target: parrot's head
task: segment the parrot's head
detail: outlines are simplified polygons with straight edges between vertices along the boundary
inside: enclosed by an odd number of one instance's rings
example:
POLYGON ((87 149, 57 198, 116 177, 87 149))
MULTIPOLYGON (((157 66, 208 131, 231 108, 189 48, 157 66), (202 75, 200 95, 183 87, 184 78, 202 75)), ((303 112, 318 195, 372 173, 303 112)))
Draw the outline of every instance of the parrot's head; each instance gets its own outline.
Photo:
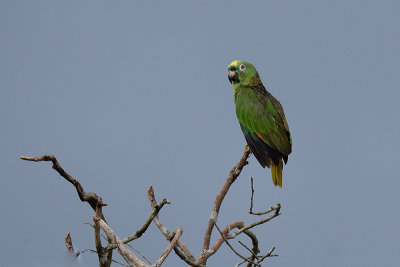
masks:
POLYGON ((229 65, 228 70, 228 78, 234 87, 239 84, 244 85, 254 86, 259 84, 261 81, 257 72, 254 66, 250 63, 243 61, 239 61, 235 60, 229 65))

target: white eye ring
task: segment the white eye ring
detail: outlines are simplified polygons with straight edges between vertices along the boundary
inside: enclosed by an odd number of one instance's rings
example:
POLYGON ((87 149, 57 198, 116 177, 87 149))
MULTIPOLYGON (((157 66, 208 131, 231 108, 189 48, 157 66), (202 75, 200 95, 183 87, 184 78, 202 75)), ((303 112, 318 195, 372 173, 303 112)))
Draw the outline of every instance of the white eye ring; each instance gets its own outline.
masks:
POLYGON ((240 70, 242 71, 246 70, 246 66, 243 64, 242 63, 239 67, 240 70))

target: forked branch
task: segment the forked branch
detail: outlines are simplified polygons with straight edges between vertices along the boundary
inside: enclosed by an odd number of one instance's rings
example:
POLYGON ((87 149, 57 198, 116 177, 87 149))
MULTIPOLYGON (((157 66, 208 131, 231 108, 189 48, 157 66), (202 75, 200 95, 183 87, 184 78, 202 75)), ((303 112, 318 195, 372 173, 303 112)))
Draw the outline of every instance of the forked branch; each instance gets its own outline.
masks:
MULTIPOLYGON (((54 155, 45 155, 38 157, 32 157, 20 156, 20 159, 24 160, 37 162, 44 161, 52 161, 52 168, 58 172, 62 177, 73 185, 76 189, 77 193, 79 197, 82 202, 87 202, 92 208, 95 212, 97 217, 101 218, 102 220, 106 222, 105 218, 102 211, 102 207, 108 205, 102 201, 101 197, 92 192, 86 193, 78 180, 74 178, 64 170, 58 162, 54 155)), ((112 260, 112 250, 106 250, 102 247, 100 235, 100 228, 95 226, 94 228, 95 232, 95 242, 97 253, 99 259, 100 267, 110 267, 112 260)), ((111 240, 109 238, 107 243, 111 244, 111 240)))
MULTIPOLYGON (((171 204, 165 197, 158 205, 155 196, 152 185, 148 189, 148 196, 152 209, 151 213, 141 228, 136 231, 135 234, 121 240, 110 227, 107 223, 102 212, 102 207, 107 205, 101 198, 94 193, 86 193, 79 181, 67 173, 60 165, 54 155, 46 155, 39 157, 29 157, 21 156, 20 158, 24 160, 37 162, 42 161, 52 161, 52 166, 60 175, 74 186, 81 201, 86 202, 90 205, 95 212, 93 219, 94 223, 96 252, 98 255, 100 267, 110 267, 112 260, 112 251, 116 248, 129 265, 133 265, 143 267, 160 267, 172 250, 184 261, 191 266, 198 267, 204 267, 209 257, 216 253, 224 242, 244 261, 241 263, 248 262, 247 267, 258 266, 267 257, 273 256, 274 246, 265 256, 257 255, 260 251, 258 245, 258 240, 256 236, 250 229, 256 226, 267 222, 280 215, 280 204, 275 205, 268 210, 263 212, 253 212, 253 197, 254 191, 252 178, 251 183, 251 190, 252 188, 250 213, 256 215, 262 215, 274 212, 267 217, 245 226, 243 221, 237 221, 227 225, 221 231, 216 224, 222 203, 231 186, 239 176, 243 168, 248 164, 247 160, 250 154, 250 147, 246 146, 242 156, 238 163, 233 167, 220 191, 216 197, 208 224, 205 232, 203 244, 203 249, 197 260, 184 243, 179 240, 183 231, 180 227, 171 233, 160 220, 158 216, 160 210, 166 204, 171 204), (143 262, 124 245, 131 241, 141 237, 153 221, 164 236, 170 242, 155 264, 143 262), (246 234, 251 239, 252 245, 252 249, 241 243, 251 254, 249 258, 238 253, 228 241, 242 233, 246 234), (221 234, 214 244, 210 249, 210 242, 214 225, 221 234), (108 246, 103 247, 101 243, 101 229, 107 234, 108 246), (233 229, 238 229, 234 232, 230 233, 233 229)), ((66 245, 69 251, 73 252, 72 241, 68 234, 65 239, 66 245)))
POLYGON ((215 253, 215 251, 210 251, 210 242, 213 228, 218 219, 219 211, 222 203, 226 195, 229 190, 231 185, 233 184, 240 174, 244 166, 248 164, 247 160, 250 154, 250 146, 246 145, 242 156, 237 165, 233 167, 228 176, 224 184, 216 198, 210 218, 206 229, 204 239, 202 252, 200 256, 196 262, 200 264, 205 264, 207 260, 211 255, 215 253))

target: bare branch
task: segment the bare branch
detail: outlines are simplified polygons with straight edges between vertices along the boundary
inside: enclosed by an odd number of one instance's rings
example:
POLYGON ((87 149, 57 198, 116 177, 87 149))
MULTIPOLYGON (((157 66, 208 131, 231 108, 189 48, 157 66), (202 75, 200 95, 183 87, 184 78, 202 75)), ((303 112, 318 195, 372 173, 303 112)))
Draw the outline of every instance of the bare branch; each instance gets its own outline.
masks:
POLYGON ((250 149, 248 145, 245 146, 244 152, 240 160, 235 167, 233 167, 228 176, 223 186, 217 196, 214 204, 210 219, 205 232, 202 256, 201 254, 200 258, 196 261, 204 265, 209 255, 209 251, 211 236, 214 225, 217 221, 220 208, 223 201, 230 187, 240 174, 244 166, 248 164, 247 160, 250 153, 250 149))
MULTIPOLYGON (((137 230, 135 234, 121 240, 125 244, 138 238, 140 238, 147 229, 151 223, 153 219, 153 218, 157 216, 159 212, 165 204, 170 204, 170 202, 166 199, 165 198, 159 203, 161 204, 156 204, 153 208, 152 212, 146 221, 141 228, 137 230)), ((114 249, 117 247, 116 244, 111 244, 105 249, 111 250, 109 249, 114 249)))
POLYGON ((77 180, 67 173, 61 166, 54 155, 44 155, 40 157, 32 157, 20 156, 20 159, 29 161, 33 161, 37 162, 42 161, 51 161, 53 165, 52 164, 52 168, 55 170, 63 177, 75 187, 79 197, 82 202, 88 202, 94 210, 96 209, 96 205, 105 206, 107 206, 107 204, 102 202, 101 198, 99 197, 94 193, 86 193, 81 185, 78 180, 77 180))
POLYGON ((89 248, 85 249, 80 253, 82 254, 86 253, 88 251, 92 253, 97 253, 97 251, 93 249, 89 248))
POLYGON ((155 265, 155 267, 159 267, 164 261, 174 247, 182 234, 183 230, 181 227, 178 227, 174 236, 174 237, 170 243, 157 261, 155 265))
MULTIPOLYGON (((38 157, 32 157, 20 156, 20 159, 24 160, 37 162, 42 161, 52 161, 52 168, 58 172, 63 178, 72 184, 75 188, 79 197, 82 202, 87 202, 92 208, 96 213, 96 215, 104 221, 106 221, 104 216, 102 212, 102 207, 108 205, 103 202, 101 198, 92 192, 86 193, 78 180, 74 178, 64 170, 58 162, 54 155, 45 155, 38 157)), ((95 227, 95 242, 100 265, 100 267, 108 267, 111 265, 112 255, 112 251, 108 251, 104 250, 101 244, 100 233, 99 229, 95 227)))
POLYGON ((129 265, 125 264, 113 259, 112 262, 114 262, 118 264, 123 266, 130 267, 129 265))
MULTIPOLYGON (((230 235, 229 233, 232 229, 236 228, 240 229, 245 227, 243 221, 237 221, 225 226, 225 227, 222 231, 223 234, 226 239, 232 239, 238 235, 230 235)), ((252 241, 253 248, 252 249, 252 254, 258 255, 257 254, 259 253, 258 242, 256 235, 249 230, 242 232, 247 235, 252 241)), ((210 250, 209 251, 208 257, 212 256, 215 252, 216 253, 224 241, 224 240, 221 235, 210 250)), ((252 262, 256 258, 252 256, 250 259, 252 262)))
POLYGON ((129 244, 125 244, 129 247, 142 257, 147 263, 147 264, 152 265, 152 264, 139 250, 135 248, 131 245, 129 244))
POLYGON ((194 260, 191 260, 181 251, 179 246, 177 244, 174 248, 174 251, 176 254, 177 255, 190 266, 193 267, 206 267, 206 266, 201 264, 197 264, 194 260))
MULTIPOLYGON (((184 243, 179 240, 183 231, 180 226, 172 233, 168 230, 160 220, 158 216, 160 211, 165 204, 171 203, 165 198, 157 205, 152 185, 148 189, 148 196, 152 209, 151 213, 140 229, 139 229, 132 235, 121 240, 108 225, 102 211, 102 207, 107 205, 101 198, 92 192, 86 193, 79 181, 67 173, 60 165, 54 155, 44 155, 40 157, 29 157, 21 156, 21 160, 33 161, 37 162, 42 161, 51 161, 53 169, 57 171, 62 177, 74 186, 79 197, 82 202, 87 202, 96 213, 93 217, 96 251, 87 249, 82 252, 91 251, 98 254, 99 262, 100 267, 108 267, 114 262, 126 266, 128 265, 112 260, 112 251, 116 248, 129 265, 134 265, 140 267, 157 267, 161 266, 172 250, 184 261, 191 266, 198 267, 204 267, 209 257, 216 253, 224 242, 230 247, 233 252, 246 262, 248 262, 248 267, 255 266, 261 266, 260 263, 267 257, 277 256, 272 254, 274 247, 264 256, 257 256, 259 252, 257 236, 249 230, 256 226, 267 222, 280 215, 280 204, 275 205, 268 210, 263 212, 253 212, 253 199, 254 195, 253 178, 251 178, 251 199, 250 214, 257 215, 262 215, 270 213, 274 211, 274 213, 265 218, 245 226, 242 221, 237 221, 228 225, 221 231, 217 225, 219 213, 222 203, 231 186, 236 180, 241 173, 242 169, 248 164, 247 160, 250 153, 250 148, 246 145, 242 156, 238 163, 231 170, 224 184, 215 199, 212 212, 205 233, 203 243, 203 249, 198 259, 196 259, 184 243), (159 229, 164 236, 170 243, 153 266, 144 256, 142 256, 149 264, 142 261, 125 246, 125 244, 140 237, 145 233, 152 221, 159 229), (251 256, 247 258, 236 251, 227 240, 235 237, 244 232, 252 241, 252 250, 240 241, 238 242, 251 252, 251 256), (210 242, 214 225, 220 233, 220 236, 210 249, 210 242), (102 234, 100 228, 107 234, 108 247, 103 247, 101 243, 102 234), (235 228, 239 229, 230 235, 230 231, 235 228)), ((65 243, 69 251, 76 253, 73 248, 71 238, 69 232, 65 238, 65 243)))
MULTIPOLYGON (((196 261, 194 257, 190 251, 184 243, 178 240, 176 243, 176 246, 174 246, 174 250, 177 255, 184 261, 191 266, 196 267, 206 267, 202 264, 198 264, 194 261, 196 261)), ((158 215, 153 218, 153 221, 167 240, 171 241, 173 237, 170 233, 170 232, 163 224, 160 220, 159 220, 158 215)), ((151 185, 148 189, 148 196, 150 203, 150 204, 154 209, 157 205, 157 203, 155 197, 154 191, 152 186, 151 185)))
POLYGON ((249 213, 252 214, 253 214, 253 210, 252 212, 253 206, 253 197, 254 193, 253 182, 253 177, 251 177, 251 201, 249 213))
POLYGON ((241 265, 246 262, 248 261, 242 260, 242 261, 235 265, 235 267, 237 267, 241 265))
MULTIPOLYGON (((260 258, 259 256, 254 255, 258 260, 257 259, 257 264, 260 264, 265 258, 270 257, 275 257, 279 255, 274 254, 273 256, 272 253, 275 249, 275 247, 272 247, 269 252, 265 255, 260 258)), ((253 267, 253 264, 245 260, 242 261, 235 265, 235 267, 237 267, 246 262, 248 262, 248 263, 247 267, 253 267)), ((243 243, 239 241, 239 243, 243 245, 247 250, 248 248, 243 243)), ((250 260, 252 260, 251 257, 250 260)))
POLYGON ((225 234, 223 234, 217 225, 216 223, 215 226, 219 232, 221 236, 224 241, 233 252, 238 256, 244 260, 256 266, 261 266, 261 265, 250 260, 243 256, 239 253, 233 248, 225 237, 225 234))
POLYGON ((74 250, 71 237, 70 232, 68 232, 65 237, 65 244, 69 252, 73 254, 76 258, 77 257, 79 256, 81 252, 78 250, 79 251, 74 251, 74 250))
POLYGON ((254 258, 258 259, 258 256, 255 254, 254 253, 251 249, 247 247, 244 243, 239 240, 238 243, 240 244, 254 256, 254 258))
MULTIPOLYGON (((249 259, 252 261, 255 261, 257 259, 257 255, 260 251, 258 247, 258 240, 255 234, 249 230, 244 231, 244 232, 252 241, 252 247, 253 245, 251 252, 252 254, 249 259)), ((252 266, 249 262, 247 266, 248 267, 252 267, 252 266)))
POLYGON ((232 236, 233 237, 234 237, 240 234, 245 231, 250 229, 256 226, 267 222, 280 215, 282 214, 280 213, 279 212, 281 207, 279 203, 278 204, 270 208, 275 211, 274 214, 271 215, 261 220, 257 221, 242 228, 235 232, 232 236))
POLYGON ((96 226, 102 229, 111 240, 112 242, 117 244, 117 248, 122 257, 123 257, 128 264, 132 263, 136 266, 141 267, 149 267, 149 265, 148 265, 143 262, 127 249, 124 245, 121 240, 107 224, 100 218, 96 216, 93 216, 93 220, 96 226))
POLYGON ((74 251, 72 241, 70 234, 70 232, 68 232, 65 237, 65 244, 68 250, 69 251, 73 253, 74 253, 74 251))
MULTIPOLYGON (((92 253, 93 253, 97 254, 97 251, 90 248, 88 248, 84 250, 80 253, 83 254, 88 251, 92 253)), ((112 259, 112 262, 114 262, 123 266, 127 266, 129 267, 129 265, 127 265, 116 260, 112 259)))
MULTIPOLYGON (((105 240, 108 240, 107 236, 106 236, 102 233, 100 233, 101 237, 105 240)), ((87 222, 85 223, 83 223, 88 225, 91 226, 94 230, 95 226, 92 224, 87 222)))
POLYGON ((279 256, 275 254, 273 255, 272 253, 275 249, 275 247, 272 247, 269 252, 258 260, 257 263, 261 263, 265 258, 270 257, 276 257, 279 256))
MULTIPOLYGON (((133 264, 138 267, 152 267, 152 265, 148 265, 142 261, 125 247, 122 241, 108 225, 100 218, 94 215, 93 218, 95 225, 102 229, 111 240, 112 242, 116 244, 119 252, 128 264, 133 264)), ((176 244, 181 235, 183 231, 181 227, 180 227, 173 233, 173 237, 170 243, 157 261, 154 267, 160 267, 164 261, 168 256, 170 252, 176 244)))
MULTIPOLYGON (((255 190, 254 191, 253 182, 253 177, 251 177, 251 200, 249 214, 256 215, 264 215, 269 213, 277 209, 273 207, 272 207, 269 209, 265 211, 261 212, 253 212, 253 198, 255 190)), ((280 205, 279 203, 278 205, 280 205)))
POLYGON ((102 264, 106 261, 105 258, 105 254, 102 245, 101 241, 100 228, 96 223, 94 226, 94 233, 95 241, 95 245, 99 260, 99 263, 102 264))
MULTIPOLYGON (((230 239, 234 238, 240 234, 244 233, 251 238, 253 247, 252 250, 252 256, 249 258, 245 258, 251 262, 254 262, 257 258, 256 256, 259 252, 258 244, 258 240, 256 236, 250 229, 256 226, 267 222, 280 215, 279 210, 280 212, 280 204, 275 205, 277 206, 271 207, 271 211, 275 211, 275 213, 263 219, 246 226, 244 225, 243 221, 237 221, 230 224, 225 227, 222 232, 224 236, 220 236, 211 249, 208 250, 206 254, 203 250, 203 252, 197 260, 196 262, 199 262, 199 259, 205 258, 206 260, 211 256, 216 253, 224 241, 225 241, 223 237, 226 239, 230 239), (239 230, 229 235, 229 231, 234 228, 238 228, 239 230)), ((250 266, 251 264, 247 265, 250 266)))
MULTIPOLYGON (((229 235, 228 235, 231 230, 235 228, 237 228, 239 229, 244 226, 244 225, 243 221, 235 221, 228 225, 223 228, 222 232, 227 239, 233 238, 229 235)), ((211 256, 218 251, 218 250, 223 243, 224 241, 223 236, 222 238, 221 234, 215 243, 209 251, 208 255, 206 256, 210 257, 211 256)))

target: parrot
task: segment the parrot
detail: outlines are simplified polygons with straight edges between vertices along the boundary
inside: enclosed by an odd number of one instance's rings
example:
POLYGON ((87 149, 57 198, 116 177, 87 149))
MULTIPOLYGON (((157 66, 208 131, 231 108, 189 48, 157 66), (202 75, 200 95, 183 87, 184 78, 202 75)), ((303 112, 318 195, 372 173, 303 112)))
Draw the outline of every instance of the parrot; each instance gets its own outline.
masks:
POLYGON ((255 157, 263 168, 267 167, 271 169, 272 178, 274 185, 282 188, 282 173, 283 165, 282 160, 286 164, 288 160, 288 156, 292 151, 292 139, 282 106, 279 101, 266 90, 255 67, 250 62, 234 60, 228 67, 228 78, 234 89, 234 100, 237 118, 246 141, 255 157))

